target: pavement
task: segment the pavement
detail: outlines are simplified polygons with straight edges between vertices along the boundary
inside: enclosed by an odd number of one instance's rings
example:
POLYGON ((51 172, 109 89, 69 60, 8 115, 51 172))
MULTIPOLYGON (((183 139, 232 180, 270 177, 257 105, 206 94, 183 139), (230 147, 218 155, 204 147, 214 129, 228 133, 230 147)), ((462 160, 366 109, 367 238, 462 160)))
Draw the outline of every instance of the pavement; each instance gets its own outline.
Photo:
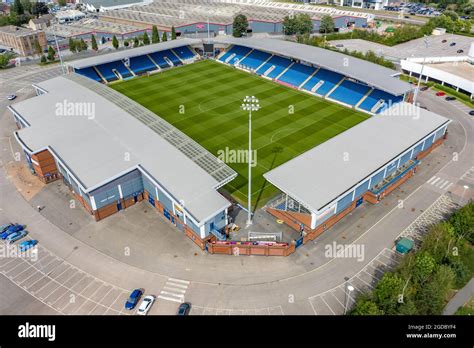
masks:
MULTIPOLYGON (((192 314, 304 314, 341 313, 342 291, 350 281, 359 292, 376 284, 384 269, 396 266, 396 257, 392 250, 394 241, 402 233, 418 229, 426 224, 438 221, 456 205, 465 203, 474 193, 473 167, 474 133, 472 117, 445 100, 435 97, 431 90, 419 94, 419 102, 454 120, 450 127, 448 140, 422 161, 420 169, 414 177, 395 191, 380 204, 373 206, 366 203, 359 207, 349 216, 315 240, 299 248, 297 252, 285 258, 274 257, 210 255, 199 250, 188 239, 166 223, 145 201, 96 224, 79 206, 73 213, 69 207, 70 195, 59 181, 47 186, 27 199, 16 188, 14 181, 6 175, 6 167, 19 149, 11 134, 14 126, 8 111, 0 115, 0 157, 2 166, 0 170, 0 221, 20 221, 27 225, 31 237, 40 240, 38 268, 21 260, 0 260, 0 268, 12 285, 19 287, 25 299, 30 298, 32 308, 39 302, 58 313, 107 314, 124 314, 121 309, 127 293, 133 288, 146 288, 146 294, 154 294, 159 298, 150 314, 174 314, 181 301, 192 302, 192 314), (359 261, 349 257, 326 257, 323 250, 334 241, 344 245, 364 246, 363 258, 359 261), (44 199, 47 207, 40 213, 35 208, 44 199), (80 303, 67 303, 72 294, 80 303), (31 273, 37 283, 24 278, 31 273), (470 185, 468 190, 463 190, 463 185, 470 185)), ((0 93, 7 93, 15 85, 20 100, 31 95, 32 90, 23 84, 38 79, 40 75, 56 73, 48 70, 19 72, 22 84, 14 85, 16 78, 12 75, 3 79, 0 93)), ((3 111, 7 101, 1 100, 3 111)))
POLYGON ((443 311, 443 315, 453 315, 456 311, 470 300, 474 295, 474 277, 460 290, 456 294, 449 302, 446 306, 443 311))

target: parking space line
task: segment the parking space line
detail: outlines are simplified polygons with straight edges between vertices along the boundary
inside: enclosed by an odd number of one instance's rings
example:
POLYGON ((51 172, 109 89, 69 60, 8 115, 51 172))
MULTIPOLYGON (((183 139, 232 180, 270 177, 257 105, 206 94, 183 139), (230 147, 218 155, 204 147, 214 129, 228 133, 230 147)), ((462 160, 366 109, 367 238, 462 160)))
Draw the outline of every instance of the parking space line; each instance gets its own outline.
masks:
POLYGON ((11 279, 14 280, 21 275, 32 268, 32 266, 28 266, 28 268, 27 268, 18 274, 14 277, 11 279))
POLYGON ((330 293, 337 301, 338 302, 344 307, 344 306, 334 294, 333 292, 330 293))
MULTIPOLYGON (((106 297, 110 292, 113 288, 112 285, 110 288, 103 297, 99 300, 98 301, 96 305, 89 313, 89 314, 93 312, 96 308, 106 297)), ((106 308, 106 306, 104 306, 102 307, 106 308)))
POLYGON ((361 278, 360 279, 359 275, 354 276, 356 277, 371 288, 372 289, 375 287, 365 281, 361 278))
POLYGON ((323 296, 320 296, 320 298, 329 309, 332 313, 334 316, 335 314, 335 313, 329 305, 324 299, 323 296))

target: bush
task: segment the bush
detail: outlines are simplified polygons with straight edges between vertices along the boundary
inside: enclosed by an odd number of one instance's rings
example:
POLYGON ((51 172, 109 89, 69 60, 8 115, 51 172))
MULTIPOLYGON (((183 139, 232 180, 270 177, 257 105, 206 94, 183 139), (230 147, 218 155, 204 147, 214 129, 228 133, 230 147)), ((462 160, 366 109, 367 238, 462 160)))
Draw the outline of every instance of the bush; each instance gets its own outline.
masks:
POLYGON ((363 298, 361 298, 357 301, 355 306, 353 310, 352 310, 350 314, 353 315, 380 315, 384 314, 383 311, 379 309, 376 303, 370 299, 371 298, 367 296, 363 298))

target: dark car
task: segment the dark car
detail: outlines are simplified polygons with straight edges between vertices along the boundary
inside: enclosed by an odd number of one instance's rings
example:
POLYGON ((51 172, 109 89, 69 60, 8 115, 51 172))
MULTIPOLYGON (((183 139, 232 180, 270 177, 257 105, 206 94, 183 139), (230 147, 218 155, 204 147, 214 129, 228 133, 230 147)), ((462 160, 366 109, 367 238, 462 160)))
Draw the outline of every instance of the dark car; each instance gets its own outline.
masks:
POLYGON ((133 290, 125 304, 125 309, 130 310, 132 310, 137 304, 143 294, 143 290, 141 289, 137 289, 133 290))
POLYGON ((11 226, 5 231, 0 235, 1 239, 3 240, 7 239, 8 236, 13 233, 18 232, 24 229, 24 226, 17 224, 12 226, 11 226))
POLYGON ((188 315, 191 308, 191 305, 192 304, 184 302, 186 303, 182 303, 179 307, 177 313, 178 316, 183 316, 188 315))
POLYGON ((454 43, 453 41, 450 45, 451 47, 456 45, 455 41, 454 43))
POLYGON ((423 86, 419 89, 422 91, 424 91, 428 90, 429 87, 427 86, 423 86))
POLYGON ((0 234, 6 231, 9 227, 13 226, 13 224, 12 223, 9 223, 5 224, 1 226, 0 227, 0 234))
POLYGON ((441 41, 443 42, 441 43, 446 43, 448 41, 445 39, 441 41))
POLYGON ((459 53, 463 53, 465 52, 461 49, 457 50, 457 51, 458 55, 459 53))
POLYGON ((448 96, 445 98, 445 100, 450 101, 456 100, 456 97, 448 96))
POLYGON ((471 110, 469 113, 469 115, 474 116, 474 110, 471 110))

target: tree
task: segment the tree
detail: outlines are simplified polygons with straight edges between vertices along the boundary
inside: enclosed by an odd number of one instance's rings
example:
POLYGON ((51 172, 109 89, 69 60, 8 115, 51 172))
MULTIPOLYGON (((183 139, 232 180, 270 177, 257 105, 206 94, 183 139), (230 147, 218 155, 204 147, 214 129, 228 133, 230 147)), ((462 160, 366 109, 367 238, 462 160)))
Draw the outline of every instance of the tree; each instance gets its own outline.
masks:
POLYGON ((418 314, 425 315, 437 315, 441 314, 443 308, 449 291, 453 285, 454 275, 449 266, 441 265, 437 270, 433 277, 433 279, 420 287, 415 298, 418 314))
POLYGON ((73 53, 77 52, 76 43, 72 37, 70 37, 69 40, 69 50, 73 53))
POLYGON ((444 15, 451 18, 451 20, 455 21, 456 20, 459 18, 456 12, 449 10, 447 10, 443 12, 443 16, 444 15))
POLYGON ((152 37, 151 39, 152 43, 158 43, 160 42, 159 33, 157 27, 154 25, 153 24, 152 31, 152 37))
POLYGON ((148 45, 150 44, 150 40, 148 35, 146 31, 145 31, 143 35, 143 41, 144 45, 148 45))
POLYGON ((386 314, 396 314, 396 311, 399 304, 398 300, 400 295, 403 294, 403 289, 405 282, 401 277, 393 273, 387 272, 382 278, 376 286, 373 292, 374 301, 381 310, 386 314))
POLYGON ((138 37, 135 37, 134 40, 134 47, 138 47, 140 44, 138 37))
POLYGON ((175 40, 176 38, 176 31, 174 26, 172 26, 171 29, 171 40, 175 40))
POLYGON ((88 45, 87 44, 84 40, 84 39, 81 38, 79 43, 81 50, 82 51, 86 51, 88 49, 88 45))
POLYGON ((56 54, 55 50, 51 47, 53 46, 49 46, 48 49, 47 59, 51 61, 54 61, 55 59, 55 52, 56 54))
POLYGON ((91 38, 91 46, 92 50, 97 51, 98 49, 98 47, 95 36, 92 33, 91 38))
POLYGON ((43 51, 41 46, 38 40, 36 39, 34 42, 34 49, 35 53, 39 55, 40 53, 41 55, 43 51))
POLYGON ((240 14, 235 17, 234 16, 233 25, 233 36, 236 37, 241 37, 245 35, 247 31, 248 25, 248 21, 246 16, 242 14, 240 14))
POLYGON ((11 58, 12 58, 11 54, 7 53, 0 55, 0 68, 5 68, 8 64, 11 58))
POLYGON ((296 34, 297 31, 296 26, 296 22, 292 16, 285 16, 283 20, 283 31, 285 35, 292 35, 296 34))
POLYGON ((31 0, 20 0, 21 4, 23 8, 24 12, 31 13, 32 13, 32 6, 33 4, 29 1, 31 0))
POLYGON ((11 9, 11 12, 13 12, 18 15, 20 15, 24 14, 24 9, 22 4, 20 0, 15 0, 11 9))
POLYGON ((124 47, 129 47, 129 41, 124 41, 124 47))
POLYGON ((63 7, 67 5, 67 1, 65 0, 58 0, 58 5, 62 7, 63 7))
POLYGON ((164 42, 167 41, 167 34, 164 30, 162 37, 162 41, 164 42))
POLYGON ((119 42, 116 36, 114 35, 112 40, 112 44, 115 49, 118 49, 119 47, 119 42))
POLYGON ((428 277, 432 274, 435 269, 436 265, 435 259, 427 252, 421 252, 416 255, 415 259, 415 263, 413 269, 413 277, 418 283, 422 284, 427 281, 428 277))
POLYGON ((49 11, 48 7, 47 6, 44 2, 39 2, 39 1, 33 3, 31 9, 31 14, 38 16, 43 14, 47 14, 49 11))
POLYGON ((359 298, 350 314, 353 315, 384 315, 383 311, 378 308, 377 304, 367 297, 363 298, 359 298))
POLYGON ((330 15, 326 15, 321 18, 320 28, 320 32, 329 33, 333 32, 335 27, 335 25, 333 19, 330 15))
POLYGON ((42 55, 40 61, 43 65, 44 64, 47 62, 47 59, 45 55, 42 55))

